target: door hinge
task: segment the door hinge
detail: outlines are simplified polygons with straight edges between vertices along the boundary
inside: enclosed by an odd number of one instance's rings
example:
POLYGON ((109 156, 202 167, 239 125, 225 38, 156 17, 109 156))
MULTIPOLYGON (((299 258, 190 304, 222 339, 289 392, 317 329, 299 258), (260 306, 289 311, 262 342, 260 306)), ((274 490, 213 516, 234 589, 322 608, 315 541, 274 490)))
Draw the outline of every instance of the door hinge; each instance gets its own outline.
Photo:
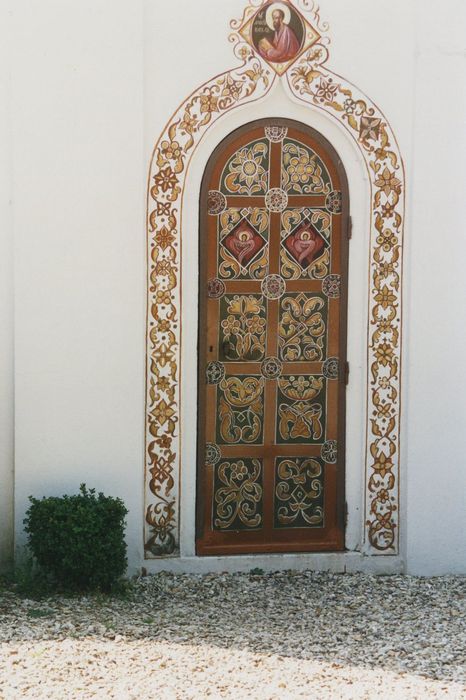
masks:
POLYGON ((347 238, 350 239, 352 238, 353 227, 352 218, 351 216, 348 216, 347 234, 347 238))
POLYGON ((348 521, 348 505, 346 501, 345 500, 344 511, 344 515, 345 527, 347 527, 348 521))
POLYGON ((345 362, 344 371, 344 377, 345 385, 348 385, 349 383, 350 366, 348 361, 345 362))

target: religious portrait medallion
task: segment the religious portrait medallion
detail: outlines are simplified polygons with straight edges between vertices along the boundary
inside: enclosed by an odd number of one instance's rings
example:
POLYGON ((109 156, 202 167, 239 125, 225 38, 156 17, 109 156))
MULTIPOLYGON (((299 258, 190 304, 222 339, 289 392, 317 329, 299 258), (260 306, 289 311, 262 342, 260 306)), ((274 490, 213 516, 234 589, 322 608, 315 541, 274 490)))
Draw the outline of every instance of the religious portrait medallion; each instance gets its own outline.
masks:
POLYGON ((298 11, 287 0, 266 2, 256 13, 240 30, 241 34, 253 47, 258 54, 271 65, 278 74, 283 74, 287 69, 302 53, 306 49, 319 39, 320 35, 315 31, 298 11))
POLYGON ((296 57, 302 45, 304 34, 303 24, 297 13, 289 5, 282 2, 274 2, 267 5, 257 13, 253 23, 252 34, 254 44, 259 53, 267 60, 279 63, 287 62, 296 57))

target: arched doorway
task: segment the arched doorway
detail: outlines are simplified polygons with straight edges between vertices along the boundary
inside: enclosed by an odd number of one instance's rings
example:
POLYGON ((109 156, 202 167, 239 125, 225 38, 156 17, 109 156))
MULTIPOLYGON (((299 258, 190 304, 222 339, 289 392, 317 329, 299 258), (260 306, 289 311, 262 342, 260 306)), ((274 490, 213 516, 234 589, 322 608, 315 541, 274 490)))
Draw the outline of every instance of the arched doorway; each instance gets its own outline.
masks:
POLYGON ((200 234, 198 446, 196 550, 199 555, 340 550, 344 548, 344 502, 346 343, 349 198, 346 176, 337 152, 323 136, 304 124, 284 119, 268 119, 250 123, 233 132, 215 149, 207 165, 201 189, 200 234))

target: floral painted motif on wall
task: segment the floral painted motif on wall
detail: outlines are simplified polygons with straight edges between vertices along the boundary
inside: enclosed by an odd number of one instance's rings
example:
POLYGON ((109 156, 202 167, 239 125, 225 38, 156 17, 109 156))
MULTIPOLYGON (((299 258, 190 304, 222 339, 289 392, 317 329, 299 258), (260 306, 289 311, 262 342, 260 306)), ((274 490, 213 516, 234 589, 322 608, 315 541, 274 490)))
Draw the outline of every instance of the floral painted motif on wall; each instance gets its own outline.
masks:
MULTIPOLYGON (((179 399, 181 278, 180 243, 182 233, 181 204, 187 165, 204 133, 216 120, 233 109, 265 97, 276 80, 281 79, 290 96, 324 112, 341 124, 357 145, 368 169, 371 189, 371 224, 368 260, 370 277, 367 385, 367 430, 365 495, 365 551, 370 554, 394 554, 398 552, 400 467, 399 463, 402 247, 405 193, 403 164, 396 139, 385 116, 360 90, 327 67, 329 52, 328 26, 321 22, 314 0, 271 2, 250 1, 241 20, 232 22, 234 50, 240 65, 201 85, 179 108, 157 143, 151 165, 148 198, 148 280, 146 431, 146 478, 145 547, 147 557, 176 555, 179 547, 180 409, 179 399)), ((326 221, 311 210, 298 221, 290 221, 282 245, 282 279, 295 279, 303 274, 316 279, 327 276, 325 256, 326 221)), ((254 264, 257 279, 266 280, 264 223, 246 214, 224 243, 226 274, 239 275, 254 264)), ((318 163, 304 162, 289 151, 289 183, 282 184, 282 191, 300 187, 303 172, 316 178, 315 185, 325 190, 325 179, 318 163)), ((241 465, 226 464, 217 475, 223 489, 233 488, 238 470, 245 468, 256 492, 254 505, 260 518, 260 465, 252 463, 241 465)), ((259 151, 231 166, 225 176, 234 187, 251 188, 252 168, 259 170, 266 155, 259 151)), ((285 463, 277 465, 277 477, 283 485, 283 518, 289 517, 286 485, 295 478, 285 463)), ((309 483, 315 482, 316 504, 319 497, 319 462, 299 465, 309 483)), ((339 208, 338 193, 327 192, 327 209, 330 214, 339 208)), ((286 201, 269 202, 263 216, 277 207, 286 212, 286 201)), ((209 294, 221 294, 222 279, 212 280, 209 294)), ((222 193, 212 197, 211 206, 223 212, 222 193)), ((338 293, 338 284, 329 282, 328 298, 338 293)), ((283 321, 283 353, 291 351, 286 345, 286 321, 283 321)), ((318 347, 318 337, 309 332, 309 344, 318 347)), ((304 519, 309 513, 304 502, 299 517, 304 519)), ((279 128, 270 137, 284 139, 279 128)), ((238 512, 231 522, 239 523, 242 515, 238 512)), ((231 339, 235 347, 240 341, 240 335, 231 339)), ((219 523, 229 521, 220 512, 219 523)), ((328 460, 332 446, 328 445, 328 460)))

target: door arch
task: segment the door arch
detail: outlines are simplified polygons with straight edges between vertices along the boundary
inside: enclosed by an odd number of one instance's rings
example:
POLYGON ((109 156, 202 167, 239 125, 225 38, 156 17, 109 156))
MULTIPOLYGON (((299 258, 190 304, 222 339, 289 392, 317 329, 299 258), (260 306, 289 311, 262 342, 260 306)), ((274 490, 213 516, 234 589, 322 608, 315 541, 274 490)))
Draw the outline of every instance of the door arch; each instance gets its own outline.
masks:
POLYGON ((229 134, 212 153, 204 173, 200 198, 198 448, 196 524, 196 550, 199 555, 310 551, 336 551, 344 548, 345 399, 349 199, 347 179, 340 158, 330 143, 311 127, 296 121, 275 118, 251 122, 229 134))

